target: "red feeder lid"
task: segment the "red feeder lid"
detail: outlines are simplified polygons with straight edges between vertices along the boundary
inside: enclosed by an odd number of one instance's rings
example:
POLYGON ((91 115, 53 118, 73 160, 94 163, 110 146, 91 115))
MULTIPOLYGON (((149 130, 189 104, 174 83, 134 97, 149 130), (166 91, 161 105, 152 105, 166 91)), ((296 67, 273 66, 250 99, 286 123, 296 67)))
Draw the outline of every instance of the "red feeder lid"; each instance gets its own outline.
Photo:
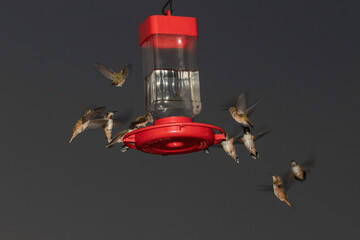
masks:
POLYGON ((139 36, 140 46, 142 46, 145 40, 152 35, 157 34, 182 35, 191 36, 196 36, 198 39, 198 34, 197 19, 193 17, 187 17, 171 16, 170 11, 166 11, 168 15, 153 15, 148 18, 140 25, 139 30, 139 36))
POLYGON ((194 123, 192 119, 187 117, 167 117, 155 121, 154 125, 133 131, 125 135, 123 141, 129 147, 148 153, 164 155, 171 155, 189 153, 203 150, 226 139, 226 132, 222 129, 214 125, 199 123, 194 123), (215 134, 215 130, 219 130, 222 134, 215 134))

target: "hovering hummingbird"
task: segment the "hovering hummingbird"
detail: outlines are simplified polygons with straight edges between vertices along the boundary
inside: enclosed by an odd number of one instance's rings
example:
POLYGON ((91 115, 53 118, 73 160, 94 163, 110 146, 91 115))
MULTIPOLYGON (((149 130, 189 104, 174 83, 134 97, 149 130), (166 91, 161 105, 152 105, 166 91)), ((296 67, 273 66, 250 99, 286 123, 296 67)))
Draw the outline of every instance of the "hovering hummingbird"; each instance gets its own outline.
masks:
POLYGON ((104 128, 104 131, 107 138, 108 142, 110 142, 112 138, 112 130, 114 126, 115 123, 113 118, 116 111, 110 111, 105 114, 104 119, 108 120, 107 121, 103 128, 104 128))
MULTIPOLYGON (((220 145, 223 149, 227 155, 228 155, 237 163, 239 163, 239 159, 236 153, 235 145, 236 141, 238 141, 236 137, 232 138, 230 138, 229 134, 226 134, 226 140, 222 141, 220 144, 220 145)), ((219 146, 218 144, 214 146, 219 146)))
POLYGON ((118 73, 117 73, 111 69, 105 66, 100 63, 96 63, 95 66, 98 71, 99 72, 104 76, 109 79, 113 81, 112 85, 118 87, 122 87, 122 86, 126 80, 129 74, 129 69, 128 65, 125 65, 123 69, 118 73))
POLYGON ((281 177, 277 175, 269 174, 272 176, 273 182, 273 189, 274 193, 276 196, 280 201, 284 201, 289 207, 293 208, 292 204, 290 202, 287 194, 286 191, 283 181, 281 177))
POLYGON ((149 122, 152 123, 153 123, 153 116, 150 113, 140 116, 137 118, 132 122, 130 124, 129 128, 131 129, 135 128, 146 127, 146 126, 149 122))
POLYGON ((115 136, 106 147, 108 148, 112 148, 113 147, 117 144, 119 143, 123 143, 123 139, 126 134, 135 130, 137 129, 135 128, 131 129, 127 129, 120 132, 116 135, 115 136))
POLYGON ((301 164, 297 164, 293 159, 291 162, 291 169, 286 175, 288 180, 292 181, 296 180, 300 181, 304 181, 306 178, 307 173, 309 173, 312 168, 315 164, 315 158, 313 157, 309 159, 301 164))
POLYGON ((259 154, 256 149, 254 141, 270 132, 268 131, 264 131, 253 135, 250 133, 250 129, 247 127, 243 127, 244 134, 240 137, 237 137, 236 140, 237 140, 241 143, 243 143, 250 153, 251 155, 254 159, 258 159, 259 158, 259 154))
POLYGON ((74 128, 73 129, 73 133, 69 143, 71 143, 74 138, 80 133, 87 129, 92 129, 104 126, 105 123, 106 125, 107 120, 103 119, 93 119, 97 116, 106 108, 104 107, 98 107, 100 108, 86 110, 84 114, 76 123, 74 128))
POLYGON ((230 107, 228 110, 230 111, 231 115, 235 121, 239 123, 244 126, 249 126, 254 127, 253 123, 252 122, 249 118, 249 117, 252 113, 254 110, 256 106, 260 101, 262 99, 259 99, 249 107, 247 108, 246 109, 247 101, 247 96, 246 92, 243 92, 238 98, 237 102, 236 107, 230 107))

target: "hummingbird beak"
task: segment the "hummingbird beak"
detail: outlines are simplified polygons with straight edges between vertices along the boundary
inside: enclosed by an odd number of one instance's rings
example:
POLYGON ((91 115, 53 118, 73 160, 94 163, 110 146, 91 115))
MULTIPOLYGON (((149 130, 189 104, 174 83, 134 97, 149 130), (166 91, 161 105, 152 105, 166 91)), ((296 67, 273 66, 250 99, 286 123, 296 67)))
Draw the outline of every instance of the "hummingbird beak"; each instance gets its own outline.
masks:
POLYGON ((228 111, 230 109, 222 109, 222 111, 228 111))
POLYGON ((272 173, 267 171, 266 173, 272 176, 276 175, 272 173))

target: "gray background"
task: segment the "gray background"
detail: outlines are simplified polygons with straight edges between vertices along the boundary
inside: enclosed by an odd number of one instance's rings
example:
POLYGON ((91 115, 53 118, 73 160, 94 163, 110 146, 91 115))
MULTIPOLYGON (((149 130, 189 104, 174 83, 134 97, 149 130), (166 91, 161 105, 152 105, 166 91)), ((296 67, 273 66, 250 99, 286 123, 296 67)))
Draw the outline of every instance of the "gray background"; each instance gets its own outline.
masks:
POLYGON ((196 121, 219 125, 230 132, 236 125, 229 113, 221 111, 221 102, 237 96, 247 89, 250 102, 262 97, 262 101, 251 117, 259 129, 272 129, 271 133, 256 143, 262 158, 254 161, 241 145, 237 146, 241 163, 237 165, 219 149, 212 149, 210 156, 201 152, 185 155, 163 157, 136 151, 121 153, 119 148, 105 149, 106 140, 102 131, 90 131, 79 135, 72 144, 68 143, 73 126, 86 108, 104 105, 123 113, 131 109, 134 117, 143 113, 144 103, 141 53, 138 43, 138 27, 149 15, 160 14, 164 1, 34 1, 3 1, 0 12, 1 46, 0 97, 2 112, 0 176, 0 240, 27 239, 262 239, 356 239, 360 237, 359 222, 359 151, 358 147, 359 121, 360 34, 359 30, 360 14, 358 1, 206 1, 174 0, 174 15, 197 17, 199 22, 199 63, 203 109, 196 121), (289 169, 291 158, 301 162, 314 155, 318 162, 305 183, 296 183, 289 192, 290 199, 295 206, 294 211, 278 200, 272 193, 256 191, 257 185, 271 183, 271 178, 265 171, 281 173, 289 169), (99 75, 94 68, 94 62, 102 62, 118 71, 126 63, 132 64, 134 70, 123 88, 112 88, 109 81, 99 75))

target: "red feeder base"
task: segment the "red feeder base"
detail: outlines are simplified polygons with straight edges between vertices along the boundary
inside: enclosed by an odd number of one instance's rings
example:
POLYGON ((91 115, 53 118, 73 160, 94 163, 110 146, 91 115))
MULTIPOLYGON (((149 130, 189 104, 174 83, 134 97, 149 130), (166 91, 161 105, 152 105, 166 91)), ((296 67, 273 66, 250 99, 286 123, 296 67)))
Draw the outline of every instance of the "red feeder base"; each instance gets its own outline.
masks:
POLYGON ((125 135, 123 141, 126 145, 134 149, 140 150, 147 153, 165 155, 174 155, 194 152, 203 150, 226 139, 226 132, 222 129, 214 125, 199 123, 194 123, 192 119, 187 117, 167 117, 155 121, 154 125, 133 131, 125 135), (222 134, 215 134, 214 129, 220 131, 222 134))

